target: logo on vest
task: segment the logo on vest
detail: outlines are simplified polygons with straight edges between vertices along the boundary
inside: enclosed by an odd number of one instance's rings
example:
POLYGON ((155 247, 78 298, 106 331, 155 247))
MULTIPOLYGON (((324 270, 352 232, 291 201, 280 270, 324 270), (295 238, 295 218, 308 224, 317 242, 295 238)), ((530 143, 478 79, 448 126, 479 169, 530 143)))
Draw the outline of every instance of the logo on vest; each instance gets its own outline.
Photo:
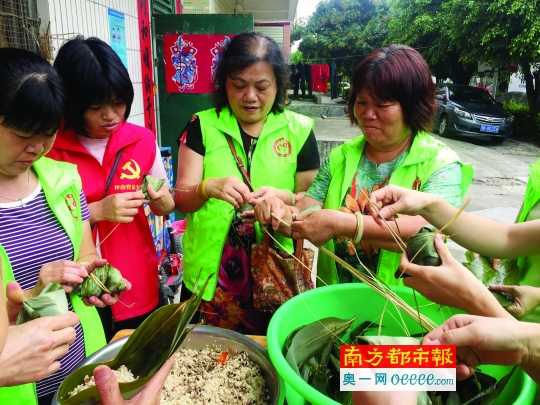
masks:
POLYGON ((134 159, 129 159, 131 160, 127 162, 122 166, 122 170, 125 170, 129 173, 121 173, 120 178, 121 179, 139 179, 140 177, 140 168, 138 164, 134 159))
POLYGON ((74 220, 78 220, 80 218, 76 215, 77 203, 77 202, 72 193, 65 195, 65 201, 68 208, 70 212, 74 219, 74 220))
POLYGON ((292 148, 290 142, 284 138, 278 138, 274 143, 273 147, 274 151, 278 157, 287 157, 291 154, 292 148))

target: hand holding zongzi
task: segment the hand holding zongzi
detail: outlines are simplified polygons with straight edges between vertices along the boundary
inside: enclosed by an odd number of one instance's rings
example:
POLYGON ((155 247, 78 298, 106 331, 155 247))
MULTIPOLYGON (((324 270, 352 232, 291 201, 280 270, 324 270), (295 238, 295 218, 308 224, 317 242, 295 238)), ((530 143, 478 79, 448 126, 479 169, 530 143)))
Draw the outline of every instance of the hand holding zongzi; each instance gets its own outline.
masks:
POLYGON ((164 180, 158 179, 152 177, 153 181, 148 181, 145 186, 145 180, 152 176, 146 175, 141 188, 150 207, 155 214, 160 216, 167 215, 174 211, 175 205, 173 197, 166 185, 164 180))
POLYGON ((89 274, 86 269, 82 264, 69 260, 61 260, 46 264, 41 267, 36 285, 30 290, 25 291, 26 298, 32 298, 38 296, 47 285, 54 282, 61 284, 66 293, 70 293, 78 284, 82 283, 83 279, 89 274))
POLYGON ((441 266, 423 266, 410 263, 406 253, 402 255, 401 262, 398 272, 403 272, 411 277, 402 279, 405 285, 418 291, 427 298, 439 304, 458 308, 476 315, 501 317, 506 318, 511 317, 498 302, 484 285, 467 269, 452 256, 443 241, 442 237, 439 233, 435 238, 435 247, 442 262, 441 266))
POLYGON ((131 223, 138 212, 138 208, 142 206, 145 198, 143 192, 139 190, 138 191, 126 192, 110 195, 99 201, 89 204, 89 208, 91 216, 93 222, 107 221, 112 222, 131 223))

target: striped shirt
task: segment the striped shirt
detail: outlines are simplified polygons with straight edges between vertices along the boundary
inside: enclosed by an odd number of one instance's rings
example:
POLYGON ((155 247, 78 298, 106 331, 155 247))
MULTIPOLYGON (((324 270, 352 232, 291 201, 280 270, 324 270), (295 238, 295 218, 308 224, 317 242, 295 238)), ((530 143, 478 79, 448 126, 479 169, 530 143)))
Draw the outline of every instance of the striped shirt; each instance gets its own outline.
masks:
MULTIPOLYGON (((5 250, 9 258, 15 279, 24 290, 31 289, 37 282, 40 269, 44 264, 60 260, 73 260, 74 251, 70 239, 47 203, 40 183, 36 190, 23 200, 24 207, 20 202, 6 203, 0 203, 0 243, 5 250)), ((67 354, 60 359, 61 366, 59 371, 36 384, 37 396, 40 397, 55 392, 61 383, 85 356, 83 332, 80 323, 75 327, 76 335, 75 342, 71 345, 67 354)), ((90 216, 83 191, 81 189, 80 198, 83 222, 89 220, 90 216)), ((73 311, 68 295, 69 310, 73 311)))

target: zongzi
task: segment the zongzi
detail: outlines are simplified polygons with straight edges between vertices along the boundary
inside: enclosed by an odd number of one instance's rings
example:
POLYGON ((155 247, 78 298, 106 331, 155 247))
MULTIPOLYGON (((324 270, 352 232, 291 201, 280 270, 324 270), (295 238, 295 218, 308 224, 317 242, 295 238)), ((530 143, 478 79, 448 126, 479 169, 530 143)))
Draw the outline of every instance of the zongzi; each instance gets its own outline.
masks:
POLYGON ((143 193, 145 197, 145 199, 150 200, 151 198, 149 194, 148 193, 148 185, 152 185, 154 191, 157 191, 161 188, 165 182, 165 180, 156 178, 149 175, 145 175, 141 186, 141 190, 143 193))
POLYGON ((105 293, 113 295, 119 294, 126 289, 126 284, 119 270, 107 263, 103 266, 97 268, 88 275, 80 286, 80 297, 87 298, 93 296, 100 297, 105 293))

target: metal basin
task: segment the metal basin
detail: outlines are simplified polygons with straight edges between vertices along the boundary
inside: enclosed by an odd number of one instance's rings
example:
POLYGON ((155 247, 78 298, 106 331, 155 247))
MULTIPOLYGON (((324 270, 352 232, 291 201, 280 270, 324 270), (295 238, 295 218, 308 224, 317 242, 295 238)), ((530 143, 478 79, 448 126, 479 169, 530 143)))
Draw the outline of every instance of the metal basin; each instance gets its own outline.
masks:
MULTIPOLYGON (((233 354, 237 354, 243 351, 247 352, 250 360, 259 365, 262 373, 266 381, 266 385, 269 393, 270 400, 269 404, 274 405, 283 404, 284 392, 280 391, 284 385, 271 362, 266 349, 251 339, 237 332, 232 331, 215 327, 202 325, 195 328, 188 336, 180 348, 198 350, 211 346, 219 346, 224 350, 230 350, 233 354)), ((80 363, 77 368, 90 364, 108 361, 114 359, 121 348, 129 337, 124 337, 107 345, 80 363)), ((51 405, 59 405, 55 395, 51 405)))

